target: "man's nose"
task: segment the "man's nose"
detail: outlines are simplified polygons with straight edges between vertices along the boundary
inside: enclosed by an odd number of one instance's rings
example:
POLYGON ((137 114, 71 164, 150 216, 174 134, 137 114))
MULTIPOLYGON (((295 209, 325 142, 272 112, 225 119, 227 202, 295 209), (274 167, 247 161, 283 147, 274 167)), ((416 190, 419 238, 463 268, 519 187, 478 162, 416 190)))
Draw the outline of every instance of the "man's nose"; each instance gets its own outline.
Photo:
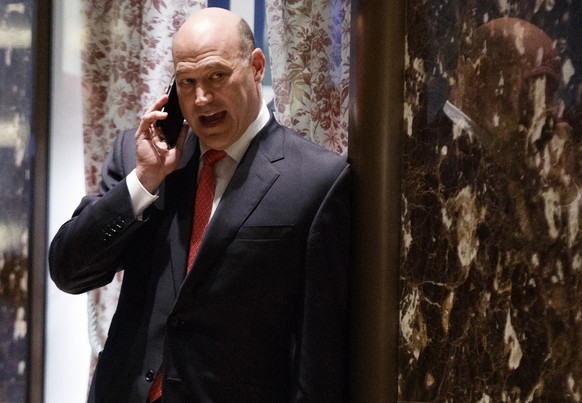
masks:
POLYGON ((211 92, 207 90, 204 86, 199 85, 196 87, 195 98, 195 102, 197 106, 202 106, 212 101, 212 96, 211 92))

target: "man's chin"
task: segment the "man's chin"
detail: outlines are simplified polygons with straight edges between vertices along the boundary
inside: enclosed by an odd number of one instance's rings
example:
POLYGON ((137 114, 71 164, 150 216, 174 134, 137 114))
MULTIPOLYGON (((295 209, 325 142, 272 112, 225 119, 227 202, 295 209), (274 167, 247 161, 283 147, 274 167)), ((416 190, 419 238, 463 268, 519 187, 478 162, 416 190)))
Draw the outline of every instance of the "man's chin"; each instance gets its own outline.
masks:
POLYGON ((229 140, 225 134, 221 132, 221 133, 216 132, 208 133, 203 131, 201 134, 198 134, 201 143, 210 148, 218 150, 228 148, 229 144, 229 140))

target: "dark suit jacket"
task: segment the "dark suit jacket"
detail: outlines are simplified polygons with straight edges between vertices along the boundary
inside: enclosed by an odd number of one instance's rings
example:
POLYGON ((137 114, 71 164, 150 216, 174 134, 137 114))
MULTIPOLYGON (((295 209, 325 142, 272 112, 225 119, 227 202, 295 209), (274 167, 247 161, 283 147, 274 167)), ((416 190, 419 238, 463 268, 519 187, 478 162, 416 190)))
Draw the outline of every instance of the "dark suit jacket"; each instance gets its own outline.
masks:
POLYGON ((252 142, 233 176, 209 225, 192 270, 186 277, 186 261, 191 229, 199 152, 195 139, 187 164, 167 177, 161 192, 160 200, 146 210, 143 220, 136 221, 124 177, 135 167, 134 131, 123 132, 116 141, 111 157, 105 162, 100 195, 84 198, 71 220, 63 225, 51 243, 49 260, 51 276, 61 289, 71 293, 81 293, 109 283, 117 270, 124 270, 124 278, 117 309, 94 375, 89 400, 93 402, 144 402, 156 371, 162 365, 164 377, 163 390, 164 402, 286 402, 291 401, 334 402, 343 400, 346 374, 346 297, 349 248, 349 223, 350 173, 346 159, 304 140, 272 119, 252 142))

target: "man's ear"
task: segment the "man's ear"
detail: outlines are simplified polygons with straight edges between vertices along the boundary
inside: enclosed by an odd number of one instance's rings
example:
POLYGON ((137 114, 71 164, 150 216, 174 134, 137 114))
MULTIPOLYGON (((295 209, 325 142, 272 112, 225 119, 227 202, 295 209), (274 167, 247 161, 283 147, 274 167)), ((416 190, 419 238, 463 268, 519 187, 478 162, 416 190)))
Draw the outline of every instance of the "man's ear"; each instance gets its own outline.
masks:
POLYGON ((265 74, 266 60, 265 56, 260 48, 256 48, 252 53, 251 57, 251 61, 254 71, 255 82, 260 83, 263 79, 265 74))

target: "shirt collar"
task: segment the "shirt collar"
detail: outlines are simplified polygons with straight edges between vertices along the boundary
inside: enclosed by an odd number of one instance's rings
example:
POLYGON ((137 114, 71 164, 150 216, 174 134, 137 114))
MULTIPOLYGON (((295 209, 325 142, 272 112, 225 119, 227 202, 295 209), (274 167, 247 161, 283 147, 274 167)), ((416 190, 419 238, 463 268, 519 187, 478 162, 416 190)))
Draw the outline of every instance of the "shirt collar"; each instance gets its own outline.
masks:
MULTIPOLYGON (((264 101, 263 102, 261 108, 257 117, 249 126, 238 140, 226 149, 227 155, 239 163, 251 142, 258 133, 263 129, 270 119, 270 113, 264 101)), ((210 148, 200 142, 201 155, 210 148)))
MULTIPOLYGON (((485 128, 480 126, 468 116, 458 108, 448 101, 447 101, 443 108, 444 112, 458 128, 466 132, 470 139, 472 140, 476 138, 483 147, 492 153, 498 153, 503 151, 499 149, 499 144, 496 144, 494 135, 490 131, 485 128)), ((461 133, 455 133, 454 129, 453 132, 455 138, 461 133)))
POLYGON ((443 108, 444 113, 456 124, 462 128, 462 129, 470 131, 473 130, 473 131, 478 127, 476 123, 468 116, 449 101, 446 102, 443 108))

